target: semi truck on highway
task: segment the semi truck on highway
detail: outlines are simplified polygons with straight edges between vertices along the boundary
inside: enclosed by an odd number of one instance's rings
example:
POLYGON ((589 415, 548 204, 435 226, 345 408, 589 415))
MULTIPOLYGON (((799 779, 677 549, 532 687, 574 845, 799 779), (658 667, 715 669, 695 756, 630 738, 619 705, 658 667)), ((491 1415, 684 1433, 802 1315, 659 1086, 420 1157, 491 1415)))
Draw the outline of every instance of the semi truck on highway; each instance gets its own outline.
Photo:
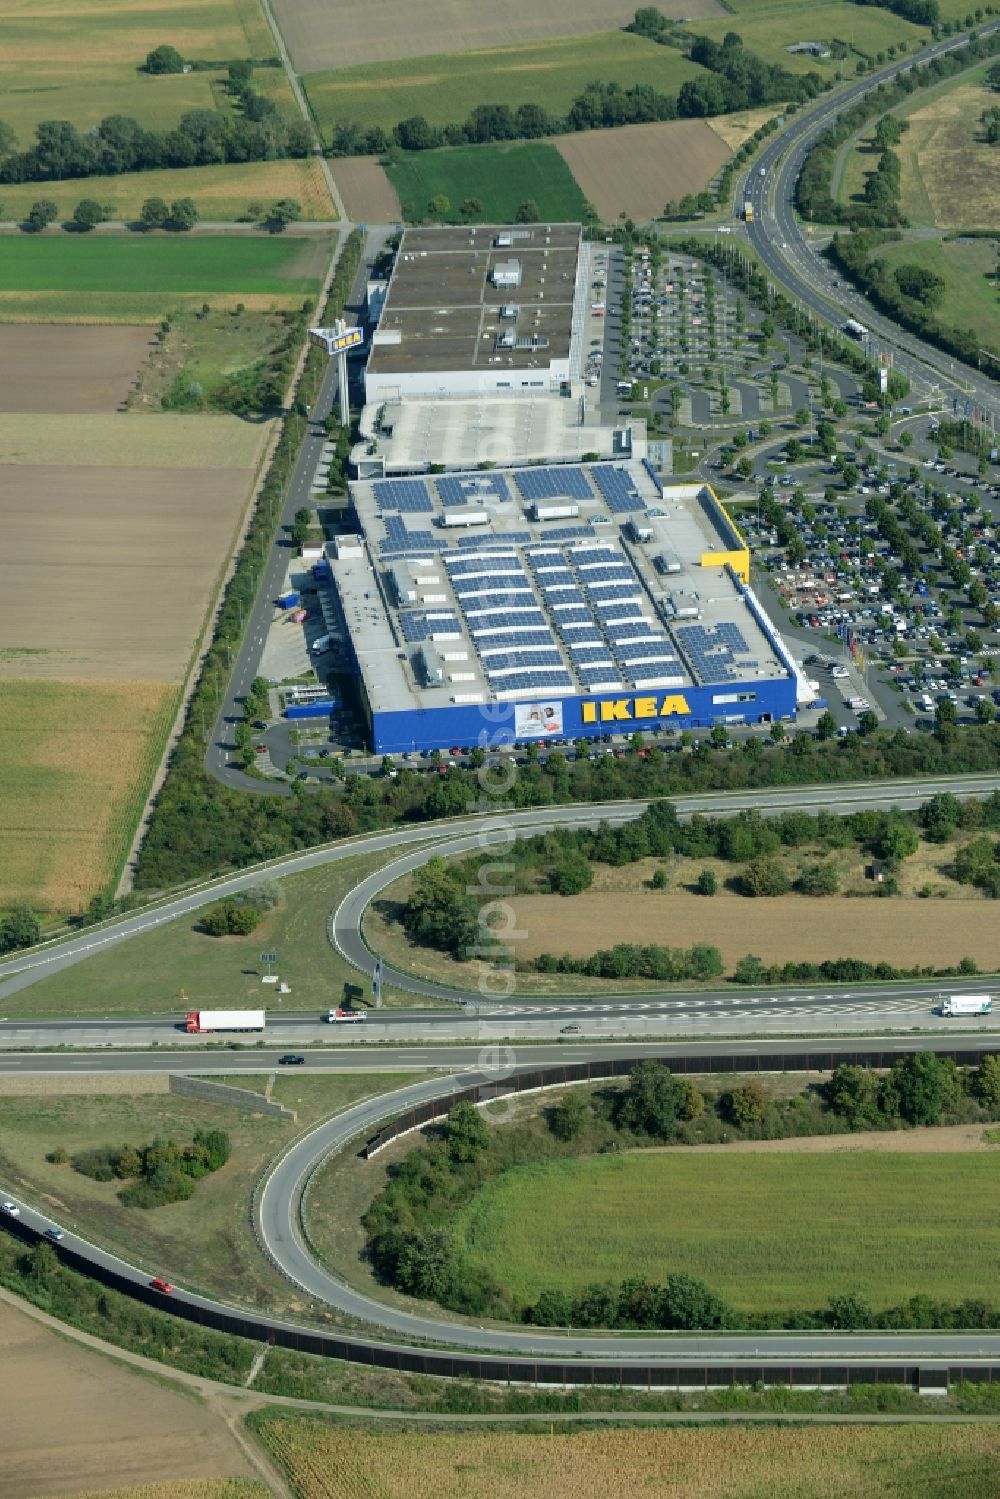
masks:
POLYGON ((844 323, 842 331, 849 336, 860 341, 868 337, 869 330, 861 323, 853 319, 849 319, 844 323))
POLYGON ((327 1018, 328 1023, 364 1022, 366 1015, 366 1011, 347 1010, 339 1008, 329 1010, 327 1018))
POLYGON ((265 1010, 197 1010, 187 1013, 185 1028, 186 1032, 198 1034, 225 1032, 262 1032, 265 1027, 265 1010))
POLYGON ((940 1014, 945 1017, 986 1015, 992 1013, 992 997, 988 995, 943 996, 940 1006, 940 1014))

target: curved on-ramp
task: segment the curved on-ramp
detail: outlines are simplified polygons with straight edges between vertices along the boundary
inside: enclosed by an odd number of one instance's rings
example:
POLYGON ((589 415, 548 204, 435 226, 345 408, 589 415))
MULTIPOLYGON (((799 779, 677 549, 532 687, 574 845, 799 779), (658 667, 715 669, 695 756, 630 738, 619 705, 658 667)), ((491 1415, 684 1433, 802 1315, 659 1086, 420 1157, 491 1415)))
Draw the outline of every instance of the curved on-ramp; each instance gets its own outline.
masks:
MULTIPOLYGON (((271 1170, 258 1193, 255 1223, 261 1247, 297 1286, 363 1329, 355 1332, 328 1331, 226 1305, 181 1287, 167 1297, 152 1289, 147 1273, 67 1230, 57 1249, 71 1266, 147 1304, 220 1331, 313 1354, 409 1372, 548 1385, 631 1385, 649 1388, 701 1388, 751 1382, 829 1387, 862 1382, 892 1382, 944 1394, 952 1381, 1000 1379, 1000 1334, 987 1332, 839 1333, 728 1333, 688 1335, 593 1335, 514 1327, 476 1327, 394 1309, 352 1290, 317 1264, 303 1239, 300 1206, 312 1174, 329 1153, 371 1132, 401 1111, 421 1105, 433 1116, 445 1111, 460 1090, 478 1085, 489 1095, 497 1074, 487 1071, 418 1083, 362 1103, 314 1129, 297 1141, 271 1170)), ((4 1218, 4 1226, 29 1244, 44 1236, 51 1219, 24 1205, 18 1218, 4 1218)), ((762 1045, 758 1061, 776 1068, 809 1059, 762 1045)), ((701 1054, 690 1060, 706 1071, 709 1062, 746 1064, 746 1055, 701 1054)), ((810 1054, 815 1066, 848 1050, 833 1043, 833 1052, 810 1054)), ((914 1049, 921 1043, 893 1040, 886 1045, 890 1051, 914 1049)), ((679 1069, 682 1061, 666 1047, 679 1069)))

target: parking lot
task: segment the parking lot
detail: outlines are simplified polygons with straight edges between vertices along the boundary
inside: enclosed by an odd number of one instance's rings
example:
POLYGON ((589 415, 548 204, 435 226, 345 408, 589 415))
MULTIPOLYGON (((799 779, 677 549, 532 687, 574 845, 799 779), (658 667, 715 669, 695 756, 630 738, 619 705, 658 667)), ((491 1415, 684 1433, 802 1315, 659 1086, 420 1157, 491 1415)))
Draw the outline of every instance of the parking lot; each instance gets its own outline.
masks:
POLYGON ((833 466, 797 472, 795 487, 772 480, 762 491, 759 515, 745 515, 740 522, 753 548, 762 595, 778 619, 783 619, 819 669, 847 668, 851 678, 828 677, 834 699, 845 697, 838 684, 847 681, 851 695, 896 722, 931 721, 942 703, 950 703, 958 720, 990 720, 1000 699, 995 677, 1000 650, 1000 612, 995 603, 1000 586, 996 515, 1000 494, 991 487, 975 496, 953 493, 930 479, 923 465, 877 464, 873 461, 856 466, 856 481, 845 487, 842 471, 833 466))

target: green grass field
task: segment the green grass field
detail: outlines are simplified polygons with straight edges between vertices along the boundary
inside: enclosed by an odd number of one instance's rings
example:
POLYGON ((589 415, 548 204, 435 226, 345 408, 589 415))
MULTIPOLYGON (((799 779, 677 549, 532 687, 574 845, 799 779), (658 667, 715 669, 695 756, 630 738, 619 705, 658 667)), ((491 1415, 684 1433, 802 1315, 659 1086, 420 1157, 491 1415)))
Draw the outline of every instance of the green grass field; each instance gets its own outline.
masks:
POLYGON ((1000 351, 1000 299, 996 275, 997 262, 994 243, 986 238, 965 241, 920 241, 882 246, 877 253, 891 267, 904 263, 915 263, 943 277, 947 284, 944 300, 935 313, 940 321, 955 327, 977 329, 982 347, 1000 351))
POLYGON ((400 120, 420 113, 436 126, 463 121, 478 103, 505 103, 514 108, 523 103, 539 103, 554 115, 564 114, 574 99, 593 80, 619 83, 624 87, 648 83, 662 92, 675 93, 686 79, 704 73, 674 48, 663 47, 628 32, 607 32, 585 37, 558 38, 540 44, 415 58, 308 75, 303 81, 314 112, 326 137, 339 120, 356 120, 367 128, 376 124, 389 128, 400 120))
POLYGON ((683 1150, 590 1157, 514 1169, 482 1189, 456 1216, 454 1230, 470 1257, 528 1302, 546 1287, 574 1290, 593 1282, 639 1275, 658 1281, 674 1270, 692 1273, 739 1309, 780 1310, 820 1307, 833 1294, 859 1290, 877 1307, 893 1305, 916 1293, 952 1300, 977 1296, 996 1303, 1000 1226, 994 1206, 998 1160, 990 1153, 755 1153, 696 1155, 683 1150))
POLYGON ((317 159, 304 160, 292 159, 180 169, 169 169, 0 187, 0 218, 21 223, 27 216, 33 203, 43 197, 56 203, 61 221, 70 218, 76 205, 84 198, 94 198, 102 205, 109 220, 137 221, 144 199, 161 196, 168 203, 182 196, 192 197, 204 222, 236 221, 244 216, 251 201, 266 207, 282 196, 299 200, 306 221, 335 219, 335 212, 317 159))
MULTIPOLYGON (((301 1299, 258 1250, 249 1221, 248 1205, 255 1181, 268 1160, 305 1125, 344 1110, 356 1101, 418 1080, 418 1073, 295 1076, 281 1072, 275 1078, 271 1097, 296 1111, 299 1121, 259 1115, 252 1106, 230 1107, 146 1090, 145 1079, 137 1078, 106 1094, 44 1092, 44 1084, 29 1096, 0 1096, 0 1162, 5 1175, 30 1200, 49 1203, 62 1224, 132 1258, 149 1270, 251 1305, 284 1308, 301 1299), (44 1158, 59 1145, 69 1152, 107 1144, 142 1144, 158 1137, 185 1142, 200 1128, 222 1128, 230 1135, 234 1152, 224 1168, 199 1182, 190 1200, 151 1210, 122 1207, 117 1198, 118 1182, 102 1183, 44 1158)), ((266 1091, 269 1075, 238 1075, 216 1079, 260 1093, 266 1091)))
POLYGON ((833 58, 817 59, 806 54, 790 54, 784 50, 789 45, 809 41, 829 43, 836 39, 845 43, 857 53, 873 56, 891 46, 912 51, 916 43, 924 46, 931 37, 928 29, 912 25, 885 10, 853 4, 848 0, 818 0, 805 9, 799 0, 727 0, 727 7, 735 14, 722 18, 692 21, 689 28, 721 42, 727 31, 737 31, 748 48, 769 62, 779 64, 794 72, 817 71, 821 76, 836 78, 842 69, 845 77, 854 77, 856 55, 841 61, 833 58))
POLYGON ((165 297, 178 292, 244 291, 263 293, 312 293, 318 285, 313 242, 294 238, 259 238, 148 236, 110 238, 51 235, 10 236, 0 243, 4 289, 32 292, 41 291, 105 292, 110 285, 123 293, 155 291, 165 297))
POLYGON ((482 202, 482 213, 474 217, 483 222, 512 222, 519 204, 528 199, 534 199, 542 221, 563 222, 579 220, 585 212, 585 198, 565 162, 553 146, 542 143, 503 146, 471 146, 408 154, 386 169, 398 194, 405 219, 435 219, 428 206, 432 198, 442 195, 448 199, 454 216, 463 200, 471 197, 482 202))
MULTIPOLYGON (((277 1003, 272 992, 262 988, 259 952, 273 948, 279 952, 278 971, 292 992, 280 1002, 283 1009, 315 1011, 319 1015, 341 1000, 344 982, 360 983, 360 975, 333 950, 326 936, 327 916, 357 881, 386 862, 384 854, 362 856, 280 881, 283 901, 249 937, 210 938, 197 931, 197 916, 181 918, 133 939, 117 949, 96 955, 5 1000, 4 1014, 115 1014, 182 1013, 194 1006, 223 1007, 277 1003)), ((383 999, 393 1004, 393 994, 387 988, 383 999)), ((406 996, 406 1005, 414 1004, 414 996, 406 996)))
MULTIPOLYGON (((0 118, 12 125, 24 146, 29 144, 36 124, 43 119, 68 119, 81 130, 93 127, 101 118, 118 113, 133 115, 150 128, 171 128, 188 109, 216 107, 213 84, 222 74, 201 72, 155 78, 138 71, 149 50, 162 43, 174 45, 185 57, 211 60, 250 56, 262 59, 274 53, 274 43, 258 0, 163 0, 151 5, 139 0, 117 0, 110 6, 103 0, 7 0, 3 7, 3 46, 0 52, 0 118)), ((283 107, 294 107, 282 73, 267 71, 267 91, 278 90, 283 107)))

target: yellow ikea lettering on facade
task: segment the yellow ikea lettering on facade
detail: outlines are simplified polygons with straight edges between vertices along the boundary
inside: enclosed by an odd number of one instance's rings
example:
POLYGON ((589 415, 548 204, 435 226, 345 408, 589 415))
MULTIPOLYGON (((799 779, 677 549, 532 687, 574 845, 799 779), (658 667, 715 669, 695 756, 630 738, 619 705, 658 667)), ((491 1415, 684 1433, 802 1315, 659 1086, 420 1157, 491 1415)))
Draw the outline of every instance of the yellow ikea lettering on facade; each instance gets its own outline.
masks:
POLYGON ((582 705, 582 720, 584 724, 607 723, 664 717, 690 714, 691 710, 687 699, 681 695, 670 695, 658 700, 652 697, 642 697, 631 699, 604 700, 600 702, 587 702, 582 705))

